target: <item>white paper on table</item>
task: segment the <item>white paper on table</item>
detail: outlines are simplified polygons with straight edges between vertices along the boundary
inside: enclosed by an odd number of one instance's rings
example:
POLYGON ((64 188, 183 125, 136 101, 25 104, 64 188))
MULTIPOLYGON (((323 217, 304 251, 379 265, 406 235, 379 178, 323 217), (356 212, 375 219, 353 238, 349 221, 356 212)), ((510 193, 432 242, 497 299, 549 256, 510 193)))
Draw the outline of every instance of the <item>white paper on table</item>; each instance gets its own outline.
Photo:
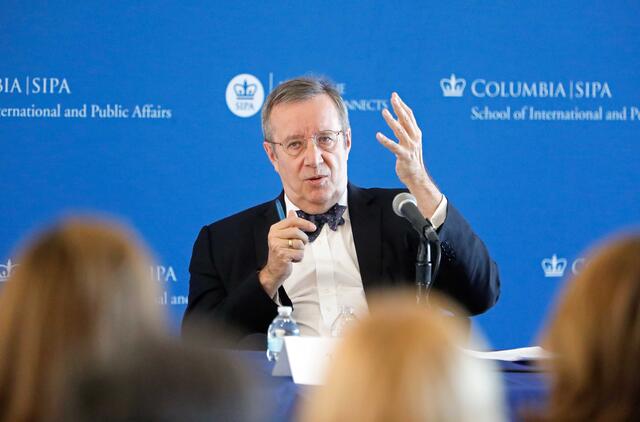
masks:
POLYGON ((547 359, 552 356, 549 352, 538 346, 534 346, 530 347, 527 347, 493 351, 478 351, 467 349, 462 349, 468 354, 474 357, 478 358, 494 360, 510 361, 514 362, 519 361, 533 361, 547 359))
POLYGON ((321 385, 323 382, 325 370, 332 358, 335 347, 339 340, 334 338, 324 337, 311 337, 285 336, 284 343, 277 362, 272 371, 272 376, 292 376, 293 380, 296 384, 317 385, 321 385))

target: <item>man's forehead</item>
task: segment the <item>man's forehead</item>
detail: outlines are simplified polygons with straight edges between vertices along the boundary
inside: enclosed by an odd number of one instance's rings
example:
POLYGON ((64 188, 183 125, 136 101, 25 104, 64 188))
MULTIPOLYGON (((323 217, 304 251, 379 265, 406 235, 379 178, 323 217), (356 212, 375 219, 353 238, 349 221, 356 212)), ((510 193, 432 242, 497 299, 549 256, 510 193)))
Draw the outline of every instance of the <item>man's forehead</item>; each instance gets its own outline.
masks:
POLYGON ((338 130, 341 128, 335 126, 340 123, 340 116, 334 103, 329 96, 325 94, 321 94, 307 99, 293 102, 281 103, 274 106, 270 115, 270 124, 273 132, 283 132, 283 135, 288 136, 294 134, 304 134, 310 131, 325 130, 338 130))

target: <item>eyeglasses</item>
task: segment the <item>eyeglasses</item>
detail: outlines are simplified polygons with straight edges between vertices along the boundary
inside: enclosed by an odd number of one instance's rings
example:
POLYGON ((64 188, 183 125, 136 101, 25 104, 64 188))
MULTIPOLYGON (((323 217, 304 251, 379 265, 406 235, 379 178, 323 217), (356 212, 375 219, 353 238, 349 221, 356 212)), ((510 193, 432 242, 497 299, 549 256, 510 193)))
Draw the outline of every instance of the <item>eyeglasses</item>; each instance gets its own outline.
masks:
POLYGON ((309 138, 299 137, 289 139, 282 143, 266 140, 266 142, 273 144, 280 145, 288 155, 295 157, 299 156, 307 147, 308 140, 311 139, 314 144, 319 148, 325 151, 332 151, 336 145, 341 134, 344 134, 344 130, 336 131, 327 130, 316 133, 309 138))

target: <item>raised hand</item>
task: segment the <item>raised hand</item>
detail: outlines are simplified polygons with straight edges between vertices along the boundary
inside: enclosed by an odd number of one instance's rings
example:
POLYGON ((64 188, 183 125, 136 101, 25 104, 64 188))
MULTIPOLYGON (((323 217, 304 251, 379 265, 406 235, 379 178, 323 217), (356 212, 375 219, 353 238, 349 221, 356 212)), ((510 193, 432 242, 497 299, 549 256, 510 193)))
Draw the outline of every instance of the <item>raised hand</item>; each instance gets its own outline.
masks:
POLYGON ((416 197, 420 209, 426 218, 430 218, 440 202, 442 195, 428 174, 423 160, 422 137, 422 132, 416 121, 413 111, 402 100, 395 91, 391 97, 391 103, 396 119, 388 109, 383 110, 382 115, 386 122, 393 132, 398 141, 396 142, 380 132, 376 134, 377 140, 396 156, 396 173, 400 180, 416 197))

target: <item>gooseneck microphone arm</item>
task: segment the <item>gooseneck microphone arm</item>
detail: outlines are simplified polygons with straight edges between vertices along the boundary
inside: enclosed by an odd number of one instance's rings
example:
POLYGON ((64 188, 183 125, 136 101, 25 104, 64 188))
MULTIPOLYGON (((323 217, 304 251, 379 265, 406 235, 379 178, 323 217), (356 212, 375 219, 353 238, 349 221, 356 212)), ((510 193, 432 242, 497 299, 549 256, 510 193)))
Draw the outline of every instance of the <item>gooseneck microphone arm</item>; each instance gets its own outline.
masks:
POLYGON ((392 206, 395 213, 399 216, 403 217, 409 221, 413 227, 420 235, 420 242, 416 259, 416 299, 418 304, 427 304, 429 292, 438 272, 441 258, 441 247, 439 238, 433 226, 429 220, 424 217, 417 207, 417 202, 414 196, 408 193, 400 193, 394 198, 392 206), (435 254, 432 254, 432 245, 435 250, 435 254), (435 255, 435 264, 434 262, 433 255, 435 255))

